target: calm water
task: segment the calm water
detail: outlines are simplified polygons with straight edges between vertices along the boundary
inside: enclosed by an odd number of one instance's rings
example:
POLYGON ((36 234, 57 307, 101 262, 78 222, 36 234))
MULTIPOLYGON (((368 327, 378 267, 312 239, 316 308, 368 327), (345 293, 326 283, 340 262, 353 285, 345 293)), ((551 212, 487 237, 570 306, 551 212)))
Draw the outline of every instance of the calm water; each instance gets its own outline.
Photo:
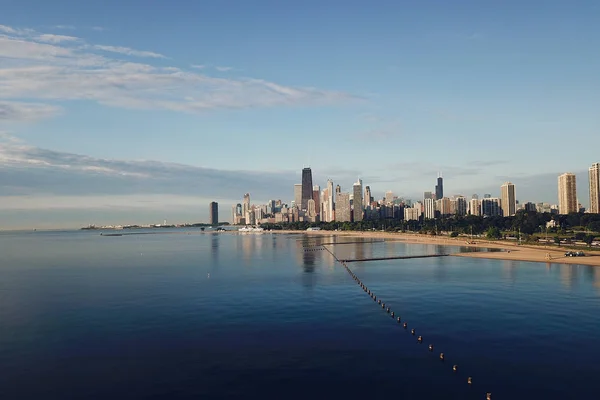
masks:
MULTIPOLYGON (((425 339, 421 345, 368 297, 326 251, 305 251, 304 245, 335 241, 333 237, 306 238, 300 235, 168 234, 103 237, 96 232, 0 234, 0 391, 2 399, 141 398, 334 398, 484 399, 487 390, 497 399, 565 398, 596 398, 600 368, 600 269, 594 267, 471 259, 452 257, 348 264, 360 279, 425 339), (469 374, 474 378, 472 388, 465 383, 469 374), (446 362, 438 360, 440 350, 445 353, 446 362), (428 343, 436 345, 433 353, 427 352, 428 343), (459 364, 459 373, 453 373, 451 365, 459 364)), ((457 249, 395 242, 330 245, 340 259, 390 255, 446 253, 457 249)), ((357 240, 337 237, 340 243, 357 240)))

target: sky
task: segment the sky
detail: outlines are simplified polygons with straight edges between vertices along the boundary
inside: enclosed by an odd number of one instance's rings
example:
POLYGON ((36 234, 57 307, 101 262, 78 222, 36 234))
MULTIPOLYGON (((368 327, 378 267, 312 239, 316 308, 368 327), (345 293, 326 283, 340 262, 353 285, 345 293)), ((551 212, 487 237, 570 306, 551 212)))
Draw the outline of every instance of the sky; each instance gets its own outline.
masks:
POLYGON ((423 191, 433 191, 438 172, 443 174, 446 195, 499 194, 502 182, 514 182, 519 201, 557 203, 557 176, 564 172, 577 173, 579 202, 588 204, 587 168, 600 160, 600 1, 400 1, 240 1, 55 0, 0 0, 0 229, 77 227, 91 224, 185 222, 207 221, 209 201, 219 201, 222 221, 229 219, 231 208, 247 191, 256 205, 275 198, 290 202, 304 166, 312 167, 314 183, 323 186, 329 178, 348 192, 359 176, 379 199, 389 190, 406 198, 421 199, 423 191))

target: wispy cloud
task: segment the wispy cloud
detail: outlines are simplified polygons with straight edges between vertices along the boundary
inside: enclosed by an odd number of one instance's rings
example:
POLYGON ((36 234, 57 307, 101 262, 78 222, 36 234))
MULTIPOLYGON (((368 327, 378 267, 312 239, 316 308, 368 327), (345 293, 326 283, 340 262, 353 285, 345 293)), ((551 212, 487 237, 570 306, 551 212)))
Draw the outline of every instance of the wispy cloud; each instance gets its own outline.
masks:
POLYGON ((215 68, 217 71, 224 72, 232 71, 235 68, 224 66, 215 66, 215 68))
POLYGON ((9 102, 0 100, 0 121, 33 121, 53 117, 61 112, 61 108, 56 106, 46 104, 19 102, 9 102))
POLYGON ((160 58, 166 58, 164 55, 149 51, 144 51, 136 50, 131 48, 118 46, 98 45, 94 45, 93 48, 99 50, 107 52, 111 52, 116 53, 139 57, 160 58))
POLYGON ((90 44, 67 36, 43 34, 33 31, 1 26, 6 35, 0 35, 0 56, 5 60, 0 66, 0 99, 6 102, 26 100, 39 103, 49 101, 85 100, 116 107, 143 109, 159 109, 195 113, 218 108, 236 108, 302 105, 325 105, 357 99, 348 93, 306 87, 291 87, 260 79, 213 77, 199 71, 189 71, 171 66, 158 66, 151 64, 152 60, 165 59, 164 55, 150 51, 137 50, 128 47, 90 44), (150 62, 142 63, 124 57, 146 57, 150 62), (122 57, 114 57, 119 53, 122 57))
POLYGON ((107 30, 106 29, 106 28, 99 26, 93 26, 91 29, 95 31, 99 31, 99 32, 107 30))
POLYGON ((198 69, 203 69, 207 67, 205 65, 197 64, 193 64, 192 63, 191 68, 198 69))
POLYGON ((71 25, 55 25, 54 27, 55 29, 70 30, 75 30, 76 28, 75 26, 71 25))
POLYGON ((44 42, 47 43, 52 43, 54 44, 64 42, 75 42, 80 40, 79 38, 72 36, 59 35, 51 34, 42 34, 34 38, 38 41, 44 42))

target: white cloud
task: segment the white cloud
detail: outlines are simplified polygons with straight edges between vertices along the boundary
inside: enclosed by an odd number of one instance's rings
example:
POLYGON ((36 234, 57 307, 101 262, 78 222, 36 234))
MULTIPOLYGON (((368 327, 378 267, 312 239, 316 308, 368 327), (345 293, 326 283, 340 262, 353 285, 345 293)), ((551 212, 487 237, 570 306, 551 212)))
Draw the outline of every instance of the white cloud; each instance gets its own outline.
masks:
POLYGON ((75 42, 80 40, 79 38, 72 36, 59 35, 51 34, 42 34, 34 38, 38 41, 49 43, 53 43, 54 44, 64 42, 75 42))
POLYGON ((102 31, 107 30, 103 27, 99 26, 93 26, 91 29, 95 31, 102 31))
POLYGON ((207 66, 198 64, 193 64, 192 63, 191 68, 198 69, 203 69, 207 66))
POLYGON ((94 45, 93 48, 99 50, 108 52, 112 52, 132 56, 140 57, 159 58, 166 58, 164 55, 149 51, 142 51, 133 49, 126 47, 116 46, 98 45, 94 45))
POLYGON ((17 34, 17 30, 8 26, 2 25, 0 25, 0 32, 11 34, 17 34))
POLYGON ((53 105, 35 103, 15 102, 0 101, 0 121, 4 120, 7 121, 31 121, 53 117, 61 112, 61 108, 53 105))
POLYGON ((55 25, 54 28, 56 29, 71 30, 75 30, 76 28, 75 26, 69 25, 55 25))
POLYGON ((225 72, 233 70, 233 68, 232 67, 222 66, 216 66, 215 68, 216 70, 221 72, 225 72))

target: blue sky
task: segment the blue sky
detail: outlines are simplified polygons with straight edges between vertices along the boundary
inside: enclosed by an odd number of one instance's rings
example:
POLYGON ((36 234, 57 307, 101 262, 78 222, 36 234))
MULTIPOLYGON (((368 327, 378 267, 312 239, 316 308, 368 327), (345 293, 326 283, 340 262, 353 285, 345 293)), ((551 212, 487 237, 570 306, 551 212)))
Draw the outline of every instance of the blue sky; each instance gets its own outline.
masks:
POLYGON ((248 191, 258 203, 275 197, 290 201, 302 167, 310 163, 317 185, 330 178, 347 190, 359 175, 380 198, 386 190, 414 199, 433 189, 437 170, 444 173, 446 194, 499 193, 499 186, 508 179, 517 185, 518 200, 556 202, 557 175, 567 171, 577 173, 580 202, 588 203, 586 172, 591 163, 600 161, 600 52, 599 5, 597 1, 410 1, 380 1, 376 5, 361 1, 179 1, 167 2, 128 0, 95 2, 67 1, 0 0, 0 177, 0 228, 43 226, 72 227, 87 223, 197 221, 206 220, 209 200, 218 199, 223 214, 229 216, 229 206, 248 191))

